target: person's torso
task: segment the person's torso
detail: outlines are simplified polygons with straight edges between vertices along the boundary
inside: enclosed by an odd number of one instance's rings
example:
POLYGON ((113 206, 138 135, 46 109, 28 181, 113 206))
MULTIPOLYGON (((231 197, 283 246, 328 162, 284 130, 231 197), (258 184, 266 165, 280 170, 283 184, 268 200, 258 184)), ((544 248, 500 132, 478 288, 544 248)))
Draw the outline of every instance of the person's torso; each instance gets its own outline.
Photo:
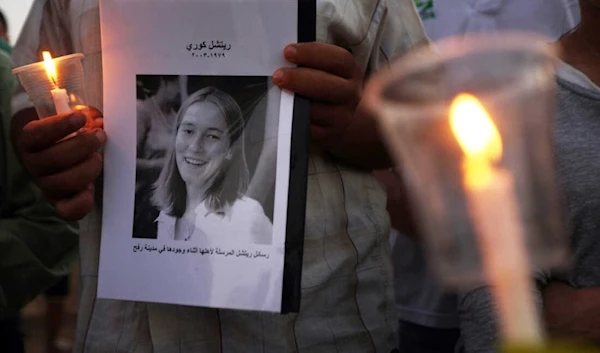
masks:
MULTIPOLYGON (((390 352, 396 345, 394 304, 388 241, 389 226, 384 191, 371 175, 337 163, 317 153, 311 156, 309 166, 302 287, 302 301, 300 314, 280 315, 120 301, 95 299, 98 269, 98 256, 101 216, 99 211, 90 215, 82 224, 81 256, 82 266, 82 296, 75 347, 75 351, 97 352, 273 352, 327 352, 338 351, 347 353, 390 352)), ((407 48, 424 41, 420 23, 414 15, 413 4, 408 0, 380 1, 318 0, 317 40, 343 46, 352 51, 358 62, 368 71, 375 68, 407 48)), ((85 53, 84 66, 88 87, 88 102, 97 107, 102 107, 101 47, 97 0, 72 0, 70 4, 72 35, 73 51, 85 53)))
MULTIPOLYGON (((575 287, 585 287, 600 286, 600 263, 598 259, 600 252, 600 140, 600 89, 589 82, 575 83, 578 77, 559 75, 558 112, 555 131, 557 171, 558 181, 564 194, 568 230, 571 237, 571 246, 573 260, 566 270, 555 274, 555 279, 563 280, 575 287)), ((568 70, 581 78, 585 78, 580 72, 568 70)))

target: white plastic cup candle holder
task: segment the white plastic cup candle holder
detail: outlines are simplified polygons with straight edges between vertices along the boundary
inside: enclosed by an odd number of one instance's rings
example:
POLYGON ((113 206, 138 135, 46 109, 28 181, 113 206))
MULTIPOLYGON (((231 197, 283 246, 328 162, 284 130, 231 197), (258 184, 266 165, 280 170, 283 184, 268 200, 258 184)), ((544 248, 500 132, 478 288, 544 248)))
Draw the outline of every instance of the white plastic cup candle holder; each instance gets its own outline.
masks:
POLYGON ((384 137, 406 183, 433 268, 446 283, 465 289, 484 283, 491 283, 498 308, 504 338, 510 342, 537 344, 544 339, 533 298, 533 270, 554 268, 564 264, 568 244, 563 221, 561 198, 555 177, 552 143, 556 91, 555 76, 556 57, 548 39, 524 33, 504 33, 500 35, 477 35, 450 39, 416 50, 391 64, 389 69, 375 75, 365 91, 366 104, 376 113, 384 137))
POLYGON ((44 118, 51 116, 67 113, 73 110, 77 110, 87 113, 85 82, 83 67, 82 62, 84 55, 79 53, 58 57, 52 59, 55 71, 55 77, 51 79, 46 63, 42 61, 13 69, 13 73, 17 76, 21 84, 27 93, 35 108, 39 117, 44 118))
MULTIPOLYGON (((514 207, 524 241, 529 264, 532 270, 554 268, 565 264, 568 249, 560 194, 555 176, 552 148, 552 124, 555 113, 555 78, 556 54, 546 38, 527 33, 507 32, 500 35, 477 35, 447 39, 416 50, 391 63, 389 68, 374 76, 365 91, 366 104, 376 115, 389 150, 398 166, 398 171, 404 178, 430 261, 442 280, 453 286, 469 287, 486 281, 477 228, 469 198, 473 196, 465 187, 464 154, 451 127, 449 120, 451 105, 461 93, 469 93, 480 102, 497 128, 503 145, 502 157, 492 166, 510 176, 513 191, 509 198, 514 207)), ((508 264, 516 254, 503 254, 508 264)))

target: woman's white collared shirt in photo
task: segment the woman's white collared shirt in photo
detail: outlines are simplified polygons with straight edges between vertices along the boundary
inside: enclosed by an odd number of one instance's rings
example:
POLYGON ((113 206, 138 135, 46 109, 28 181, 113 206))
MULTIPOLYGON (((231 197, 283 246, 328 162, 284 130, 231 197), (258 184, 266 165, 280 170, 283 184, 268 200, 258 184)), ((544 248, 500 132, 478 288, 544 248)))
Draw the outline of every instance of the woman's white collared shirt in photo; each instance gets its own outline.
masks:
MULTIPOLYGON (((188 237, 181 240, 192 240, 196 242, 204 240, 211 242, 221 240, 228 243, 243 244, 272 244, 272 224, 268 217, 266 216, 260 203, 249 197, 244 197, 237 200, 230 206, 226 212, 215 212, 209 211, 206 207, 205 202, 202 202, 196 209, 195 227, 188 237)), ((158 240, 175 239, 175 232, 176 218, 161 211, 157 219, 158 227, 158 240)))

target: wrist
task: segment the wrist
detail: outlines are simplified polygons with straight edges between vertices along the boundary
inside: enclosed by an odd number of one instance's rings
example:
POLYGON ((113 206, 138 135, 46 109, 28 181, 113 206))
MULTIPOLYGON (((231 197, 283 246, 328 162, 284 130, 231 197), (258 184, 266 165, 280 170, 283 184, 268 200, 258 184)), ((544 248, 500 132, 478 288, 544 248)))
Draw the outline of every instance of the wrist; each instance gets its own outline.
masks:
POLYGON ((19 137, 22 133, 23 129, 29 122, 39 119, 37 112, 34 107, 29 107, 20 110, 13 115, 11 120, 10 133, 11 143, 18 157, 21 158, 20 155, 21 155, 19 147, 15 141, 19 141, 19 137))

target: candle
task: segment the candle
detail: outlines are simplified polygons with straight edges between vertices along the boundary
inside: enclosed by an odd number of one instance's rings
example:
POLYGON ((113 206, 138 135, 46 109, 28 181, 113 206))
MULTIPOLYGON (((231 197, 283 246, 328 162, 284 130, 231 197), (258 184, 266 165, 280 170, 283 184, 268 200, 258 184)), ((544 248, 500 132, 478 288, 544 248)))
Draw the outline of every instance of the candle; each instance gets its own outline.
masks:
POLYGON ((51 93, 56 112, 56 115, 66 113, 71 111, 69 103, 69 97, 67 93, 66 89, 62 89, 58 87, 57 80, 57 74, 54 62, 49 52, 47 51, 42 52, 44 60, 47 74, 50 80, 53 84, 55 88, 51 90, 51 93))
POLYGON ((468 94, 459 94, 450 107, 450 126, 464 154, 462 163, 463 173, 463 181, 470 215, 477 234, 478 243, 482 254, 485 275, 488 279, 498 307, 501 329, 505 340, 513 343, 536 345, 541 343, 542 337, 540 325, 533 298, 533 286, 518 208, 512 173, 495 165, 501 160, 503 151, 502 139, 493 121, 477 98, 468 94))

